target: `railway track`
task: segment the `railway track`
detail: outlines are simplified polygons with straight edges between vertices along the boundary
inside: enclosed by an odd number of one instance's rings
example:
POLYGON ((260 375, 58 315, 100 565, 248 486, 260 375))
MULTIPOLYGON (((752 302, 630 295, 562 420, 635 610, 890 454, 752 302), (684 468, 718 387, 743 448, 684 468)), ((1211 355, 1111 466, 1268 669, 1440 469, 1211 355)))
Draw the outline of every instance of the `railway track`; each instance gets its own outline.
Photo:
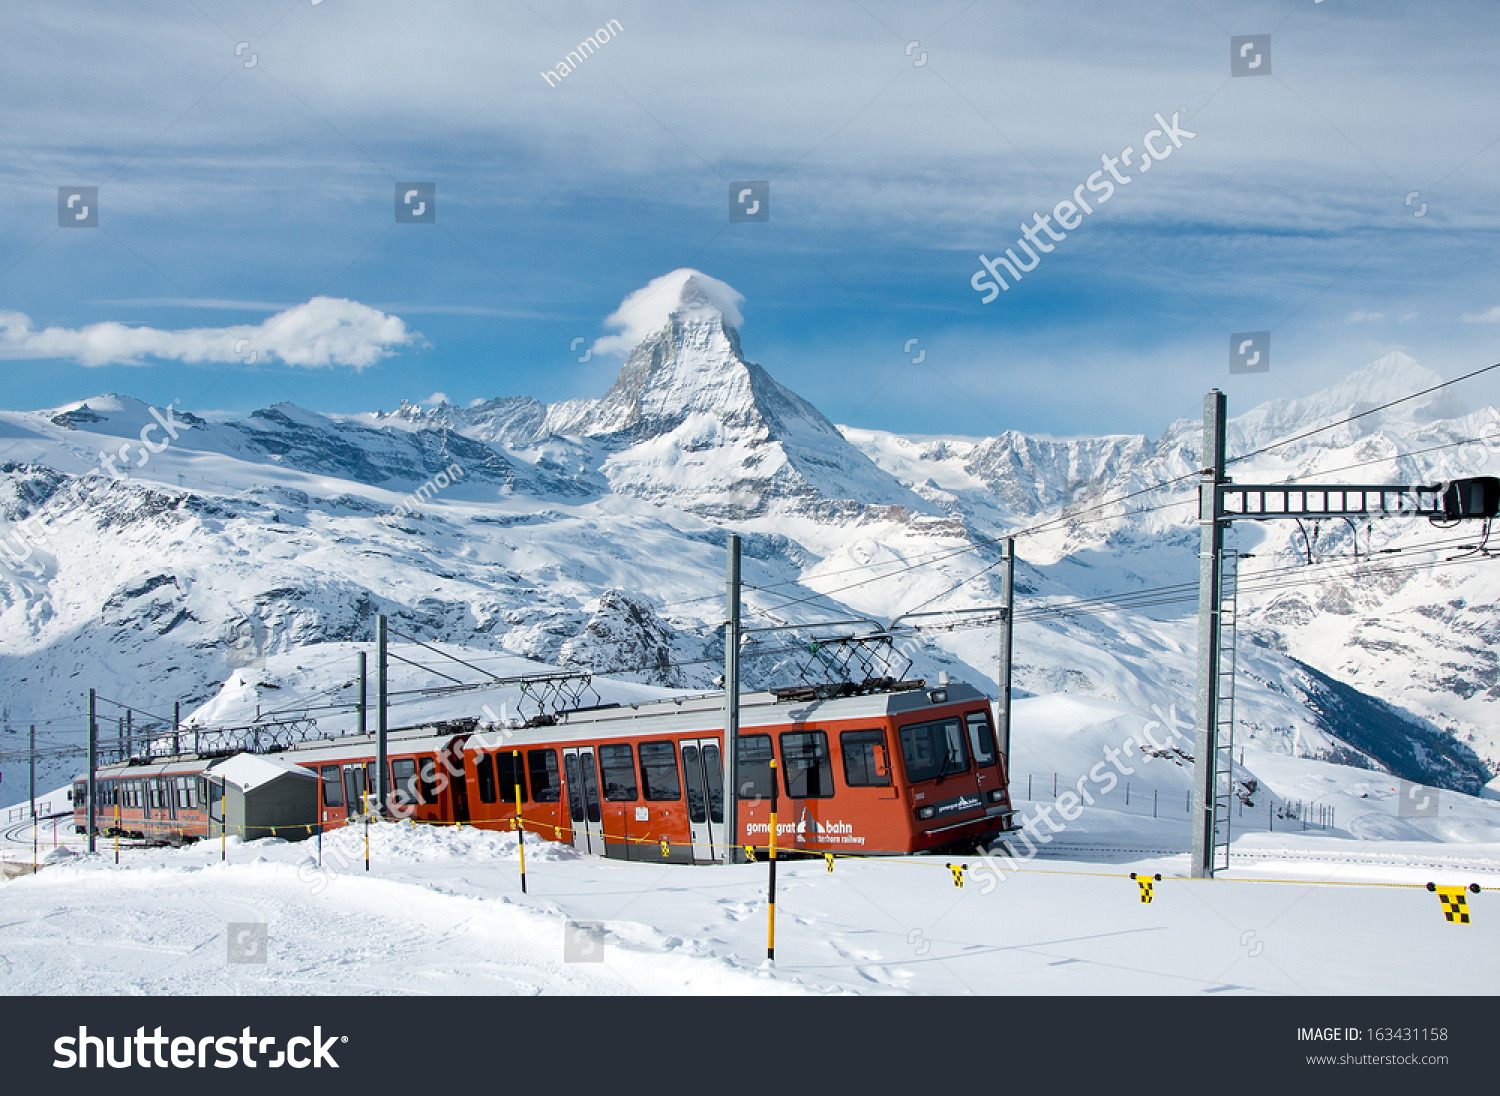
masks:
MULTIPOLYGON (((1413 856, 1396 853, 1363 852, 1347 854, 1321 850, 1231 851, 1230 861, 1232 865, 1263 861, 1297 862, 1386 867, 1479 871, 1500 874, 1500 861, 1480 856, 1444 855, 1413 856)), ((1072 844, 1054 843, 1037 848, 1037 859, 1065 859, 1086 858, 1117 859, 1143 856, 1162 857, 1188 854, 1188 850, 1181 848, 1072 844)))

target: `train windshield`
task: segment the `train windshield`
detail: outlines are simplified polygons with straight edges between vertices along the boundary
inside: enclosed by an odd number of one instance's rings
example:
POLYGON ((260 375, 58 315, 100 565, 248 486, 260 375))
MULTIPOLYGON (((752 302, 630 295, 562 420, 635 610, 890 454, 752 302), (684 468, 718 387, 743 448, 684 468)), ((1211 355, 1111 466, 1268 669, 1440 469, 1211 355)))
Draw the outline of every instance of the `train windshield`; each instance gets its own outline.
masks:
POLYGON ((995 742, 988 715, 984 713, 971 713, 966 716, 972 750, 976 763, 983 765, 990 765, 995 763, 995 742))
POLYGON ((966 772, 970 766, 963 726, 956 717, 927 723, 910 725, 900 729, 900 740, 908 781, 913 784, 966 772))

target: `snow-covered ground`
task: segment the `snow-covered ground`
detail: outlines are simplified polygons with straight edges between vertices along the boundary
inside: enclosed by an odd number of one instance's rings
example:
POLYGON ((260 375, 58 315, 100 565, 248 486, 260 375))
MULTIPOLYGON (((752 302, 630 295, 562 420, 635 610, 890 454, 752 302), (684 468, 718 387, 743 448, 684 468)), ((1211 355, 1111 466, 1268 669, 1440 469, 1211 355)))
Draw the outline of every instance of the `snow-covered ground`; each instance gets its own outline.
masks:
MULTIPOLYGON (((1062 830, 1033 825, 1040 853, 1013 872, 1002 859, 928 857, 898 859, 783 862, 778 873, 776 962, 765 965, 766 866, 685 866, 605 861, 528 838, 526 895, 521 894, 514 834, 390 824, 372 826, 367 874, 363 828, 339 829, 318 842, 232 841, 179 849, 123 849, 116 867, 112 843, 87 857, 71 833, 54 852, 43 828, 44 871, 0 884, 0 992, 177 994, 1048 993, 1488 994, 1500 979, 1500 884, 1500 802, 1442 792, 1429 815, 1404 817, 1399 785, 1381 773, 1247 750, 1243 771, 1257 781, 1254 811, 1320 800, 1337 808, 1338 829, 1301 831, 1299 821, 1275 817, 1273 832, 1244 826, 1231 870, 1215 882, 1187 880, 1186 846, 1187 814, 1162 809, 1180 798, 1189 774, 1167 750, 1147 761, 1126 740, 1168 736, 1122 706, 1072 697, 1042 697, 1017 706, 1017 790, 1031 772, 1033 799, 1019 803, 1034 820, 1045 802, 1062 830), (266 924, 266 963, 227 963, 229 924, 266 924), (1426 882, 1486 888, 1469 896, 1472 924, 1448 924, 1426 882), (601 925, 575 941, 602 940, 598 962, 566 961, 568 923, 601 925), (1089 774, 1111 747, 1130 774, 1131 803, 1124 803, 1124 772, 1107 793, 1089 774), (1083 783, 1097 800, 1068 822, 1051 792, 1054 771, 1061 795, 1083 783), (1150 905, 1141 904, 1130 871, 1163 875, 1150 905), (956 889, 947 862, 969 865, 965 887, 956 889)), ((9 847, 29 860, 30 832, 9 847)))

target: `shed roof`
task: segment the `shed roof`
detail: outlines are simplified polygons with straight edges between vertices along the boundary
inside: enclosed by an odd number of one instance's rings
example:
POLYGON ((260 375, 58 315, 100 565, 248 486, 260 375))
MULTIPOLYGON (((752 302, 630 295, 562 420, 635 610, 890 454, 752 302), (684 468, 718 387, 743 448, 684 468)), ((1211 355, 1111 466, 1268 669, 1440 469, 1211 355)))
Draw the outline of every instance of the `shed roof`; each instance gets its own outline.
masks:
POLYGON ((308 769, 276 757, 241 753, 212 766, 211 772, 214 777, 222 778, 246 793, 284 776, 293 776, 305 779, 316 780, 318 775, 308 769))

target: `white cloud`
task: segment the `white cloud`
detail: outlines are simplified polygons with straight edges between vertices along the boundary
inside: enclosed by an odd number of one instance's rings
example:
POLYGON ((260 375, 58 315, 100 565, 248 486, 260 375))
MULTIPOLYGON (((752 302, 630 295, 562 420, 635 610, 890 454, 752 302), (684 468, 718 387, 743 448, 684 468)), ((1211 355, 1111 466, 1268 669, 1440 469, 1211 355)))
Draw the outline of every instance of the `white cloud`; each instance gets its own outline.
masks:
POLYGON ((433 393, 424 400, 420 401, 420 406, 437 406, 450 403, 449 399, 446 393, 439 391, 433 393))
POLYGON ((1477 323, 1495 323, 1500 322, 1500 304, 1478 313, 1464 313, 1461 318, 1464 322, 1477 323))
POLYGON ((1345 322, 1350 323, 1372 322, 1384 319, 1384 312, 1357 310, 1350 313, 1346 318, 1345 322))
POLYGON ((592 346, 596 352, 626 354, 642 341, 665 326, 674 311, 717 309, 731 326, 738 328, 744 323, 738 307, 745 297, 726 283, 689 268, 679 268, 650 282, 627 296, 616 311, 605 320, 605 327, 620 329, 619 333, 601 337, 592 346))
POLYGON ((145 359, 224 364, 277 360, 289 365, 308 367, 349 366, 360 370, 396 352, 394 348, 418 343, 421 337, 397 317, 348 299, 317 297, 271 316, 259 324, 169 331, 146 327, 129 327, 111 320, 74 329, 55 327, 35 330, 26 314, 0 311, 0 358, 17 359, 67 358, 88 366, 143 363, 145 359))

